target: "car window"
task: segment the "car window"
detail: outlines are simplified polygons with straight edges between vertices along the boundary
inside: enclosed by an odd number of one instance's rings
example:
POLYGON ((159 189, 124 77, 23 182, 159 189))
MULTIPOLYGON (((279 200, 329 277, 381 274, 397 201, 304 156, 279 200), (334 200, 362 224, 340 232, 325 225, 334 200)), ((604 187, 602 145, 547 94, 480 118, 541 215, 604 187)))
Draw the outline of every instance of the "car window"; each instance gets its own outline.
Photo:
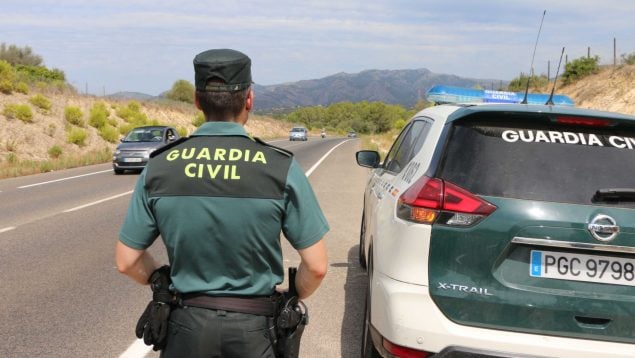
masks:
POLYGON ((429 131, 430 123, 427 119, 414 119, 402 132, 393 145, 384 163, 385 170, 398 174, 412 159, 418 152, 421 148, 429 131))
MULTIPOLYGON (((539 124, 528 122, 514 125, 503 125, 483 123, 458 124, 453 127, 440 167, 439 177, 452 182, 476 194, 512 198, 580 204, 592 204, 591 199, 597 190, 611 188, 635 188, 635 177, 631 169, 635 163, 635 130, 562 126, 539 124)), ((633 207, 631 203, 622 205, 633 207)))

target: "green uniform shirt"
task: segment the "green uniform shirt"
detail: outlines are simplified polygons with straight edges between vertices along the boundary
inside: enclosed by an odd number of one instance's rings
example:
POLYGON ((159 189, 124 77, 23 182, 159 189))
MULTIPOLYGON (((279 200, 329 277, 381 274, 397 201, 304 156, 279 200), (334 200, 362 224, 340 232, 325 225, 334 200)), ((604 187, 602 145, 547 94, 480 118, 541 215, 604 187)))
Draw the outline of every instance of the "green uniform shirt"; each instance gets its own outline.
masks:
POLYGON ((173 285, 180 293, 201 292, 213 295, 270 295, 284 277, 280 239, 281 231, 295 249, 304 249, 318 242, 329 229, 328 225, 306 176, 291 154, 255 141, 248 136, 241 125, 228 122, 206 122, 186 140, 164 148, 150 160, 137 182, 120 235, 120 241, 133 249, 147 249, 160 234, 165 244, 170 262, 173 285))

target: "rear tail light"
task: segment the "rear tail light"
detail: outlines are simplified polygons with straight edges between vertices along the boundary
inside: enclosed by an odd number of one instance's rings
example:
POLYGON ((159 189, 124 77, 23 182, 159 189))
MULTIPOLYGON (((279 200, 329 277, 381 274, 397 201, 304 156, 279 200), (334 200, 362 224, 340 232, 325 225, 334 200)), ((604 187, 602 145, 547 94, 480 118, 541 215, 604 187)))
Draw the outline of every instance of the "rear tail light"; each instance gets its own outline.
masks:
POLYGON ((385 339, 384 338, 382 344, 384 349, 386 349, 392 356, 400 358, 427 358, 430 356, 430 352, 415 350, 414 349, 400 346, 393 343, 385 339))
POLYGON ((453 184, 437 178, 431 178, 424 176, 399 197, 397 208, 397 216, 402 219, 418 223, 430 224, 435 223, 454 226, 472 226, 496 210, 495 206, 464 189, 453 184))

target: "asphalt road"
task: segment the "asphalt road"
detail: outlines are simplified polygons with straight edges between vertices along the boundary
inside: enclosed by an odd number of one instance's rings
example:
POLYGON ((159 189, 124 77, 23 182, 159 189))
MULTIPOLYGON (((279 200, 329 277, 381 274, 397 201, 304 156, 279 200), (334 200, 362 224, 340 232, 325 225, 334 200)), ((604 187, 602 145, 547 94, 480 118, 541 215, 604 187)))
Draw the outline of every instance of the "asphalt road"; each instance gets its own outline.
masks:
MULTIPOLYGON (((0 307, 0 357, 159 357, 134 336, 134 325, 151 296, 150 289, 136 284, 117 272, 114 266, 114 248, 137 174, 114 176, 110 163, 0 181, 0 281, 3 289, 0 307)), ((368 171, 355 165, 354 154, 360 147, 358 139, 330 138, 311 138, 306 142, 275 141, 271 143, 293 152, 308 176, 331 227, 326 237, 330 264, 329 271, 320 289, 306 301, 310 311, 310 321, 303 336, 301 357, 359 357, 366 278, 357 261, 358 240, 363 189, 368 171)), ((298 256, 287 243, 284 247, 285 266, 298 266, 298 256)), ((149 249, 155 256, 167 261, 163 246, 159 241, 149 249)))

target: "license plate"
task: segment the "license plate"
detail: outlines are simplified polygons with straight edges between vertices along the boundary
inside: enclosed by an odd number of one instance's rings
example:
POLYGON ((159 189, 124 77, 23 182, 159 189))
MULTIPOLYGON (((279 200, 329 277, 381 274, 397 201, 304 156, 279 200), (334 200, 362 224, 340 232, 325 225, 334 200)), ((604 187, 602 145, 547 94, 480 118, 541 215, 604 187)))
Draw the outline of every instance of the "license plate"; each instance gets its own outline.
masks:
POLYGON ((530 276, 535 277, 577 281, 592 282, 619 285, 635 286, 635 259, 630 259, 606 256, 579 254, 534 250, 532 250, 530 256, 530 276))
POLYGON ((126 162, 142 162, 142 158, 123 158, 123 161, 126 162))

